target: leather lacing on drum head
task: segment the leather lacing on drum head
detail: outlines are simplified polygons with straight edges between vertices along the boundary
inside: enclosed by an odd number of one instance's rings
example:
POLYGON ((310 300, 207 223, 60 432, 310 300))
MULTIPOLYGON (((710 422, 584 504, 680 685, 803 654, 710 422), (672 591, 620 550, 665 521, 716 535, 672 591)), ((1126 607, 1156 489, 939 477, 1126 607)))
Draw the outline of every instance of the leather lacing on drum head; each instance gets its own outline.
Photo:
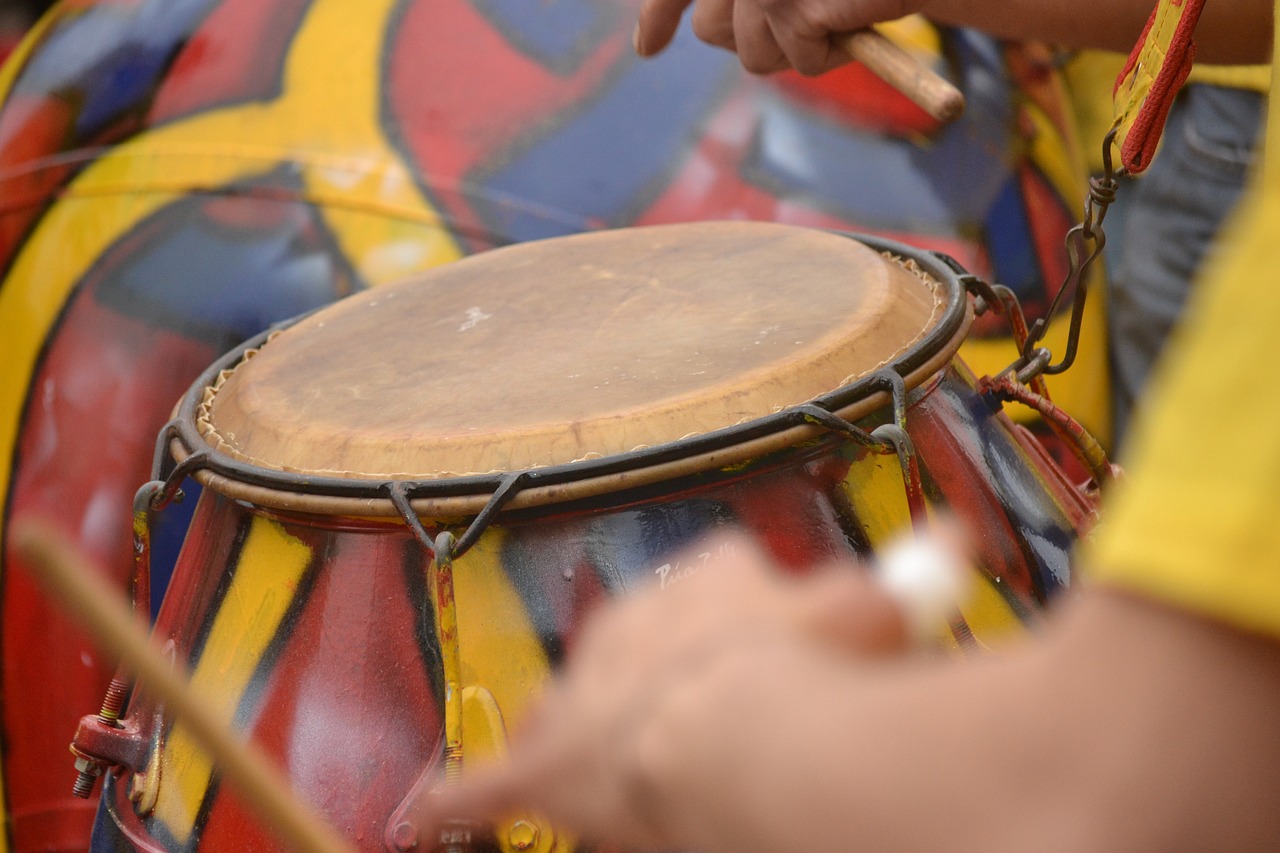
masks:
POLYGON ((212 423, 210 407, 218 392, 239 367, 249 361, 261 351, 261 346, 267 344, 278 334, 279 330, 269 331, 260 345, 246 349, 234 367, 220 370, 212 383, 203 389, 200 401, 195 413, 195 425, 198 433, 215 452, 232 454, 234 450, 234 436, 223 437, 212 423))

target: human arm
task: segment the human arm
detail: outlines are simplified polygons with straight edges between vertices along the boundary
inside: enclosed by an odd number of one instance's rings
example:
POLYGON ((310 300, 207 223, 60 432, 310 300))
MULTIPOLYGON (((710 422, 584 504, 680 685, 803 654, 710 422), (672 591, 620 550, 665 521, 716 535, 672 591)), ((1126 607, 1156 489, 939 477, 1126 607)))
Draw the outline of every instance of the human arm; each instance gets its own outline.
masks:
POLYGON ((780 647, 762 658, 787 676, 774 684, 758 677, 759 665, 744 653, 674 696, 638 738, 631 762, 638 790, 650 792, 649 814, 669 816, 665 837, 704 851, 821 849, 998 851, 1264 850, 1280 845, 1279 782, 1274 771, 1280 752, 1273 711, 1280 692, 1280 645, 1125 594, 1096 590, 1072 606, 1043 641, 1002 657, 969 663, 917 662, 900 667, 855 667, 780 647))
MULTIPOLYGON (((509 764, 469 772, 468 786, 437 801, 444 812, 487 817, 519 804, 593 840, 716 851, 822 849, 1081 850, 1275 849, 1280 842, 1279 730, 1272 721, 1280 686, 1280 644, 1123 593, 1094 588, 1069 605, 1044 636, 1001 656, 969 661, 910 658, 893 662, 857 651, 875 631, 841 639, 808 628, 813 602, 824 600, 858 616, 882 612, 883 603, 856 603, 867 588, 808 595, 803 583, 790 588, 776 612, 713 598, 714 618, 702 613, 691 593, 668 613, 657 593, 628 603, 597 621, 530 726, 514 741, 509 764)), ((727 574, 689 588, 692 593, 733 578, 727 574)))
MULTIPOLYGON (((1089 47, 1127 52, 1134 45, 1154 5, 1154 0, 1098 0, 1085 4, 1074 0, 646 0, 640 11, 635 44, 640 55, 651 56, 662 50, 673 36, 684 10, 691 5, 694 31, 705 41, 738 53, 746 69, 760 74, 792 67, 812 75, 849 61, 830 44, 830 34, 849 31, 919 12, 942 23, 982 29, 1004 39, 1047 41, 1065 47, 1089 47)), ((1271 54, 1273 0, 1217 0, 1206 3, 1196 32, 1199 59, 1211 62, 1262 62, 1271 54)))

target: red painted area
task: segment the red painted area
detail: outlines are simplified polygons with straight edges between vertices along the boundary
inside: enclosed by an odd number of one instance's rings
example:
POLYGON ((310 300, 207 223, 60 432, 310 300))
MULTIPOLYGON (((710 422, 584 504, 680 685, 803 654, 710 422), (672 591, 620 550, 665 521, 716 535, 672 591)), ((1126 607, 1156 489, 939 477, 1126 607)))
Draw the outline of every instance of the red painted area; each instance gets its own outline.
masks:
POLYGON ((909 137, 932 134, 940 128, 939 123, 898 91, 860 64, 854 63, 829 72, 818 77, 806 77, 794 72, 785 72, 773 78, 777 85, 802 103, 839 121, 849 123, 856 127, 902 137, 909 137))
MULTIPOLYGON (((348 532, 332 538, 323 531, 291 528, 290 533, 303 536, 322 558, 314 568, 315 578, 274 661, 268 650, 268 672, 254 689, 261 689, 251 729, 254 740, 285 770, 300 797, 326 816, 339 832, 365 850, 377 847, 390 816, 419 777, 434 751, 443 725, 415 631, 425 587, 410 588, 404 567, 407 537, 403 532, 348 532)), ((202 832, 202 847, 213 850, 279 849, 224 785, 217 794, 202 832)), ((189 613, 188 620, 203 618, 189 613)))
MULTIPOLYGON (((1068 259, 1063 244, 1064 236, 1075 223, 1075 219, 1065 205, 1061 197, 1052 187, 1046 177, 1031 164, 1025 163, 1018 169, 1018 178, 1028 212, 1028 222, 1037 257, 1040 261, 1046 299, 1051 301, 1060 288, 1068 271, 1068 259)), ((1028 302, 1023 304, 1028 310, 1030 320, 1040 315, 1033 304, 1028 302)), ((1038 307, 1042 313, 1047 303, 1038 307)))
MULTIPOLYGON (((1021 468, 1036 480, 1040 489, 1026 496, 1027 506, 1007 506, 993 487, 994 477, 986 460, 984 443, 992 437, 983 435, 967 414, 955 410, 939 395, 930 395, 909 410, 909 429, 922 466, 944 499, 946 509, 969 531, 975 534, 973 545, 977 562, 991 579, 999 578, 1000 587, 1006 596, 1017 597, 1027 612, 1039 611, 1043 604, 1033 577, 1039 568, 1032 565, 1023 549, 1026 534, 1020 523, 1043 512, 1055 490, 1045 484, 1044 460, 1024 457, 1021 468)), ((1002 431, 1012 432, 1013 424, 1002 413, 995 418, 1002 431)))
POLYGON ((61 12, 79 10, 116 7, 126 9, 137 7, 148 0, 64 0, 59 4, 61 12))
POLYGON ((239 546, 237 539, 244 534, 246 521, 244 514, 230 501, 208 490, 202 492, 199 504, 187 532, 156 622, 155 634, 173 641, 177 655, 185 659, 190 657, 194 648, 203 642, 204 623, 191 615, 209 613, 216 597, 229 579, 225 571, 207 571, 208 566, 230 566, 236 558, 239 546))
POLYGON ((0 111, 0 267, 6 266, 16 254, 22 240, 60 187, 78 164, 54 159, 50 156, 59 151, 64 137, 69 133, 75 117, 71 107, 64 101, 54 98, 15 98, 9 100, 0 111))
POLYGON ((452 219, 464 227, 477 221, 459 191, 469 171, 481 163, 492 165, 492 157, 517 143, 546 120, 589 101, 591 93, 607 83, 610 68, 621 59, 630 57, 630 45, 621 29, 607 40, 573 73, 563 77, 508 46, 502 35, 464 0, 436 0, 430 3, 408 3, 389 51, 386 91, 393 126, 392 139, 398 139, 438 199, 451 209, 452 219), (479 63, 484 63, 483 73, 470 71, 479 63), (465 84, 450 83, 465 75, 465 84))
POLYGON ((21 42, 23 33, 19 31, 5 31, 0 33, 0 63, 4 63, 21 42))
POLYGON ((828 456, 781 475, 774 473, 756 477, 732 489, 728 502, 741 524, 784 570, 799 575, 848 555, 848 545, 841 531, 840 521, 829 497, 848 473, 850 463, 836 456, 828 456))
POLYGON ((1016 88, 1016 97, 1029 102, 1044 113, 1055 128, 1065 129, 1064 134, 1068 140, 1072 135, 1070 130, 1076 126, 1076 120, 1069 110, 1071 100, 1057 71, 1062 59, 1047 47, 1036 43, 1008 43, 1004 53, 1010 77, 1016 88))
MULTIPOLYGON (((609 594, 599 568, 592 560, 587 544, 593 538, 590 521, 583 517, 564 516, 560 518, 520 525, 511 530, 512 543, 503 552, 503 566, 531 616, 542 614, 534 623, 544 645, 557 642, 564 655, 571 652, 584 622, 590 612, 608 599, 609 594), (521 558, 512 556, 518 551, 521 558)), ((483 611, 485 602, 465 600, 460 602, 460 619, 483 611)))
POLYGON ((787 199, 748 181, 742 160, 752 151, 751 139, 757 120, 756 107, 747 93, 733 95, 710 119, 706 129, 658 198, 635 219, 635 226, 719 219, 772 221, 791 225, 845 231, 853 230, 907 243, 918 248, 946 253, 970 270, 982 275, 989 267, 985 252, 976 242, 938 235, 911 234, 851 225, 848 220, 826 212, 804 199, 787 199))
POLYGON ((608 599, 608 594, 599 576, 583 554, 577 564, 571 566, 572 580, 568 596, 554 598, 557 614, 557 626, 565 655, 571 654, 581 633, 581 629, 588 615, 608 599))
MULTIPOLYGON (((11 495, 10 524, 37 517, 56 523, 111 577, 117 589, 126 590, 132 567, 130 506, 136 489, 148 479, 153 441, 197 366, 207 364, 214 355, 210 350, 98 306, 88 291, 74 300, 37 373, 23 423, 11 495)), ((80 716, 98 710, 115 663, 102 658, 94 644, 38 592, 12 551, 6 552, 2 584, 4 769, 16 849, 65 849, 86 846, 93 804, 68 796, 75 774, 67 748, 80 716)))
POLYGON ((270 98, 279 90, 287 49, 311 0, 281 0, 275 3, 256 0, 223 0, 182 47, 157 92, 147 118, 147 125, 158 124, 220 105, 270 98))

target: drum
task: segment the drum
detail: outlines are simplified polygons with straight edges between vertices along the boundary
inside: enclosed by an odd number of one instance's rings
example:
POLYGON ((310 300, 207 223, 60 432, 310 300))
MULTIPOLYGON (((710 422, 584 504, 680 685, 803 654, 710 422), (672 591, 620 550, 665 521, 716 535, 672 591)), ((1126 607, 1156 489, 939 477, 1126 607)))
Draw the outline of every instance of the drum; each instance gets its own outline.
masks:
MULTIPOLYGON (((934 255, 876 239, 763 223, 701 223, 598 232, 496 249, 382 289, 356 294, 247 344, 211 367, 189 392, 161 439, 157 478, 141 507, 139 553, 145 555, 147 518, 189 474, 205 485, 154 631, 229 719, 286 770, 297 792, 364 851, 430 849, 410 817, 409 803, 478 756, 498 754, 596 603, 646 584, 669 588, 718 558, 693 546, 717 528, 740 528, 790 571, 803 572, 839 557, 871 555, 879 544, 945 509, 978 530, 981 590, 939 637, 966 648, 1037 620, 1044 602, 1069 581, 1068 550, 1095 512, 1092 494, 1071 484, 955 356, 974 314, 968 278, 934 255)), ((142 691, 137 691, 119 728, 84 721, 76 744, 86 771, 109 768, 94 850, 278 849, 177 722, 142 691)), ((494 843, 503 850, 567 850, 572 842, 530 815, 495 828, 494 843)))

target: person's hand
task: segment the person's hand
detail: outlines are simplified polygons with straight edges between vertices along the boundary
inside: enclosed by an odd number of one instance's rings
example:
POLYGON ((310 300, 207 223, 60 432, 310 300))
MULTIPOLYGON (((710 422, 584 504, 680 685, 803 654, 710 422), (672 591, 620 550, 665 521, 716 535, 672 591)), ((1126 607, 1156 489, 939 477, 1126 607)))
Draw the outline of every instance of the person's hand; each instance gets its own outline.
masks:
POLYGON ((714 781, 716 760, 686 762, 696 750, 711 748, 703 733, 730 726, 768 729, 777 713, 765 709, 772 702, 791 703, 795 697, 774 695, 777 672, 822 671, 894 653, 906 647, 909 629, 899 608, 860 566, 844 565, 800 580, 781 577, 748 539, 734 536, 710 541, 679 561, 700 570, 621 601, 597 613, 587 625, 562 674, 514 736, 506 763, 466 770, 463 787, 440 790, 431 796, 426 822, 443 817, 482 820, 526 809, 598 841, 650 846, 689 843, 690 820, 681 821, 682 807, 655 792, 694 791, 714 781))
POLYGON ((1279 734, 1273 710, 1280 691, 1280 647, 1272 636, 1254 635, 1119 590, 1087 589, 1026 643, 988 657, 948 659, 920 656, 873 662, 908 636, 886 596, 855 572, 785 583, 772 576, 760 555, 738 541, 732 557, 676 584, 609 608, 595 619, 501 766, 465 766, 461 787, 446 786, 429 797, 416 817, 428 840, 454 821, 533 814, 593 842, 708 851, 825 849, 999 851, 1038 849, 1048 837, 1060 850, 1280 850, 1279 734), (854 623, 886 629, 847 632, 854 623))
POLYGON ((646 0, 641 8, 634 38, 637 54, 651 57, 665 48, 674 36, 685 8, 693 6, 691 16, 694 33, 705 42, 737 53, 744 68, 753 73, 764 74, 791 68, 809 76, 819 74, 851 61, 846 54, 831 43, 830 35, 860 29, 875 23, 892 20, 920 10, 925 0, 646 0))

